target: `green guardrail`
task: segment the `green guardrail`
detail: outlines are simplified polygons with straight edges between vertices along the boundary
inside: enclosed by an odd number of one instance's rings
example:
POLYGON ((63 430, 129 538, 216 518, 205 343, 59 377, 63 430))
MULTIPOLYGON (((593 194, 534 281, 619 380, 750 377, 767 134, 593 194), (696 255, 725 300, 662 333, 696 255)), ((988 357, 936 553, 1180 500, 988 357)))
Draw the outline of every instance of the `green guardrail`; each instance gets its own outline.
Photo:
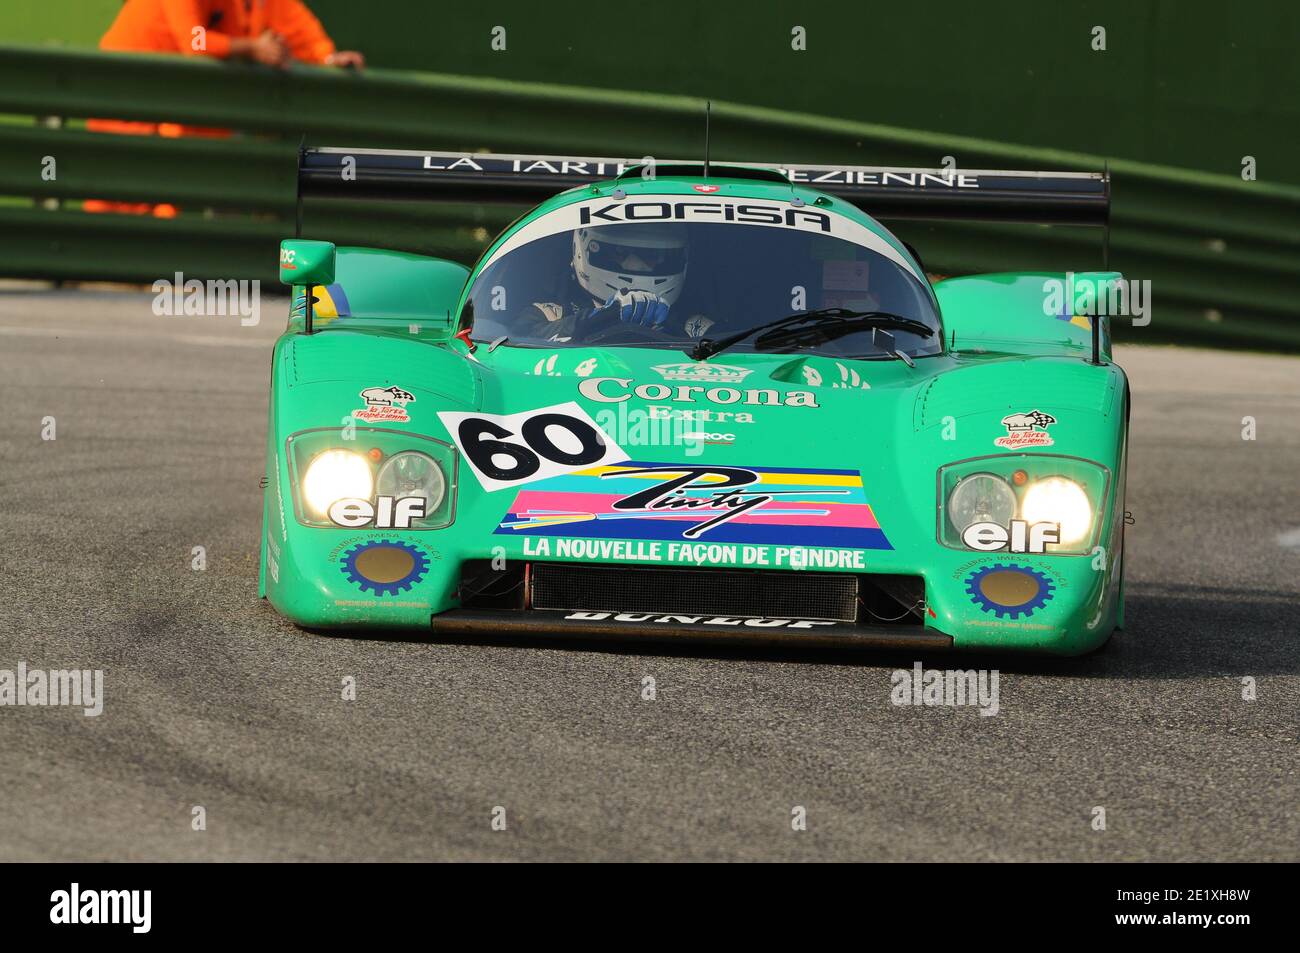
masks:
MULTIPOLYGON (((372 71, 362 74, 302 67, 280 70, 194 59, 0 47, 0 112, 12 114, 0 127, 0 197, 0 268, 0 275, 146 282, 181 270, 188 276, 275 280, 276 243, 293 230, 295 152, 303 137, 315 145, 683 158, 702 153, 704 102, 691 98, 453 76, 372 71), (92 117, 171 122, 235 130, 229 138, 123 136, 86 131, 81 120, 92 117), (77 202, 86 198, 175 203, 183 212, 176 220, 82 213, 77 202), (53 179, 41 176, 48 156, 57 162, 53 179)), ((1153 322, 1141 330, 1117 326, 1117 336, 1300 351, 1300 188, 1124 161, 1111 161, 1114 200, 1109 264, 1132 278, 1152 280, 1153 322)), ((714 101, 710 135, 713 159, 938 167, 950 155, 960 168, 1102 169, 1108 163, 1097 153, 1014 147, 987 141, 714 101)), ((304 235, 344 243, 393 247, 470 261, 521 208, 456 204, 314 201, 308 204, 304 235)), ((895 230, 920 250, 929 270, 945 274, 1021 269, 1084 270, 1101 264, 1099 230, 960 223, 895 223, 895 230)), ((1104 131, 1089 127, 1090 141, 1104 143, 1104 131)))

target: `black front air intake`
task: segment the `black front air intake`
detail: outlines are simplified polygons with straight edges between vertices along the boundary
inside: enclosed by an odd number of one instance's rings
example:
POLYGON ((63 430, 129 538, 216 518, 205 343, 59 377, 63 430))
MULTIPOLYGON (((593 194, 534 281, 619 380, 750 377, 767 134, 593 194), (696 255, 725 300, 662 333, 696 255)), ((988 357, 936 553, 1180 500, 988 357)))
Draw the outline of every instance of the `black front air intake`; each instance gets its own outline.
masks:
POLYGON ((536 563, 532 575, 532 607, 539 609, 664 613, 694 615, 727 615, 853 621, 857 618, 858 578, 851 575, 842 575, 675 568, 671 569, 536 563))
POLYGON ((825 647, 952 648, 952 637, 926 625, 928 615, 923 576, 865 573, 813 573, 802 571, 505 561, 484 560, 463 562, 457 595, 461 606, 432 616, 432 631, 449 636, 598 638, 604 640, 716 642, 737 645, 789 644, 825 647))
POLYGON ((817 573, 804 571, 715 568, 670 568, 549 562, 493 564, 491 560, 472 560, 463 564, 458 596, 465 610, 600 612, 799 619, 857 623, 863 625, 921 625, 924 621, 925 591, 921 576, 886 574, 817 573))

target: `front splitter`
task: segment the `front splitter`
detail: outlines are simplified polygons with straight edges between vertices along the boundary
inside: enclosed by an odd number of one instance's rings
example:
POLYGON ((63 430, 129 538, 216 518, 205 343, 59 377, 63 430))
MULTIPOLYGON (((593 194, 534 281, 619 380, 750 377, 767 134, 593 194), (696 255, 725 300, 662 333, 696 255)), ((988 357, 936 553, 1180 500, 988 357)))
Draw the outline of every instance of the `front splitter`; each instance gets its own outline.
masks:
POLYGON ((431 627, 434 634, 463 635, 580 638, 638 641, 682 641, 744 645, 775 645, 837 648, 852 647, 884 649, 952 649, 953 639, 949 635, 918 625, 866 625, 844 622, 642 613, 578 612, 544 610, 504 611, 457 609, 432 616, 431 627))

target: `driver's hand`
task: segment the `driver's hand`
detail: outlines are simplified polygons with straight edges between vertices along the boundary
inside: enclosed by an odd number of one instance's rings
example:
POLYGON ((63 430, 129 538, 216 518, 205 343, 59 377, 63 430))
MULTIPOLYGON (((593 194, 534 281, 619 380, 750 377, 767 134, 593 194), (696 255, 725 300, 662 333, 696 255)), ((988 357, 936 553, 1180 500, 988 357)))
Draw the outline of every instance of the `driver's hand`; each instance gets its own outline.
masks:
POLYGON ((669 313, 669 306, 662 298, 650 292, 639 289, 613 294, 596 313, 605 313, 616 312, 621 322, 656 328, 660 328, 666 321, 669 313))

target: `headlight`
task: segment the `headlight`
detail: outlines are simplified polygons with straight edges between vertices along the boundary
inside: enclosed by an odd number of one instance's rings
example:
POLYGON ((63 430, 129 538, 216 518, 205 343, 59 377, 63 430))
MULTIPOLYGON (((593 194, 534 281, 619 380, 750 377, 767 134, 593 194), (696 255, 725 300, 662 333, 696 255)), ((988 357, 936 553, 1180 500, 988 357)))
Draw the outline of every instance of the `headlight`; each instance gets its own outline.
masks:
POLYGON ((352 434, 340 428, 316 428, 292 434, 288 440, 289 470, 295 516, 302 525, 322 528, 429 531, 443 529, 454 523, 457 488, 457 454, 453 445, 433 438, 376 427, 356 427, 352 434))
POLYGON ((1022 517, 1027 523, 1052 522, 1060 524, 1060 544, 1067 546, 1079 543, 1090 535, 1092 527, 1092 510, 1087 494, 1079 484, 1067 478, 1056 476, 1034 482, 1026 491, 1022 506, 1022 517))
POLYGON ((380 468, 376 481, 376 492, 379 497, 387 496, 397 499, 420 497, 425 499, 424 513, 431 514, 438 510, 446 493, 446 480, 442 470, 434 459, 427 454, 415 451, 405 451, 394 454, 380 468))
POLYGON ((938 509, 936 530, 939 541, 949 548, 980 552, 1056 556, 1080 556, 1088 553, 1107 507, 1110 472, 1097 462, 1070 456, 1017 453, 973 458, 942 466, 938 473, 938 498, 944 502, 938 509))
POLYGON ((360 454, 344 450, 327 450, 314 457, 307 469, 302 482, 303 497, 308 506, 319 515, 325 515, 335 501, 346 498, 371 499, 374 488, 370 465, 360 454))
POLYGON ((948 515, 954 529, 959 533, 972 524, 978 522, 990 522, 1005 526, 1015 515, 1017 502, 1015 492, 1004 479, 989 473, 976 473, 960 480, 950 492, 947 503, 948 515))

